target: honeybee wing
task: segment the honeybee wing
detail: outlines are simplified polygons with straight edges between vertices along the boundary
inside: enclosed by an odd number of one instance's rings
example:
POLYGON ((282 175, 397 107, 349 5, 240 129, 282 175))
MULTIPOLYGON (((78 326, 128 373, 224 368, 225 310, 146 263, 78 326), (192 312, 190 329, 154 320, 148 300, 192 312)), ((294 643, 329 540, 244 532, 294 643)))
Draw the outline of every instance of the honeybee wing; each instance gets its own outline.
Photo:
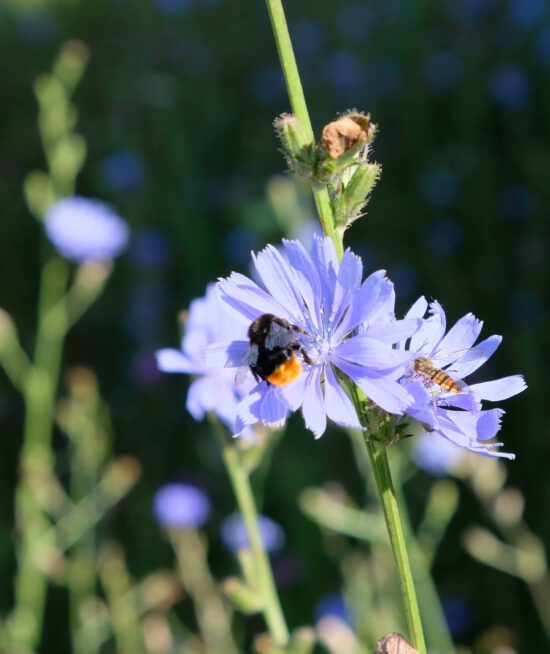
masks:
POLYGON ((235 378, 235 383, 240 386, 245 380, 247 376, 250 371, 250 366, 254 366, 256 364, 258 357, 258 346, 255 344, 251 344, 248 349, 242 361, 240 366, 237 371, 235 378))

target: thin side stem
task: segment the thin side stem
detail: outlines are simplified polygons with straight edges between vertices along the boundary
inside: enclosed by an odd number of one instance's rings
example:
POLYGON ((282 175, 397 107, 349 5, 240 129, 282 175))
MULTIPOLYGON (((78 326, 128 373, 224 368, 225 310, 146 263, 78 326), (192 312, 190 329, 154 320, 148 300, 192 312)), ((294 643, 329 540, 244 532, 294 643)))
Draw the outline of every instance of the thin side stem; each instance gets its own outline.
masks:
POLYGON ((369 440, 365 439, 367 449, 372 465, 379 494, 381 499, 391 545, 398 572, 403 600, 406 619, 412 644, 421 654, 426 654, 426 648, 416 593, 412 575, 403 526, 400 516, 396 495, 394 490, 388 461, 386 448, 369 440))
MULTIPOLYGON (((268 10, 287 89, 292 110, 300 125, 305 139, 304 145, 314 144, 314 135, 308 111, 297 65, 281 0, 266 0, 268 10)), ((334 220, 334 216, 328 191, 326 187, 321 185, 313 185, 312 190, 323 232, 332 239, 337 250, 338 257, 341 258, 343 253, 342 241, 337 237, 334 220)))
POLYGON ((50 311, 59 301, 65 292, 68 274, 67 265, 58 259, 47 263, 43 269, 40 293, 38 326, 34 360, 34 367, 29 374, 28 382, 25 386, 25 423, 20 465, 22 476, 16 492, 16 513, 18 526, 21 532, 20 554, 15 582, 15 608, 10 620, 10 638, 14 646, 34 651, 40 639, 44 614, 48 580, 45 572, 39 568, 36 562, 36 544, 50 526, 37 501, 35 487, 41 480, 53 473, 53 456, 51 446, 51 439, 53 428, 55 395, 58 383, 66 325, 63 311, 50 311))
POLYGON ((279 599, 268 556, 264 548, 258 522, 258 515, 248 473, 244 467, 236 447, 228 443, 222 427, 215 416, 211 414, 210 422, 221 447, 222 455, 245 526, 258 575, 258 584, 261 590, 263 602, 263 612, 270 634, 278 645, 285 645, 289 639, 289 633, 279 599))
POLYGON ((258 517, 255 503, 248 475, 240 463, 238 454, 234 446, 226 445, 223 450, 223 457, 233 486, 240 512, 243 518, 257 569, 264 602, 264 613, 269 631, 277 644, 284 645, 289 641, 288 628, 280 604, 268 556, 264 548, 258 522, 258 517))

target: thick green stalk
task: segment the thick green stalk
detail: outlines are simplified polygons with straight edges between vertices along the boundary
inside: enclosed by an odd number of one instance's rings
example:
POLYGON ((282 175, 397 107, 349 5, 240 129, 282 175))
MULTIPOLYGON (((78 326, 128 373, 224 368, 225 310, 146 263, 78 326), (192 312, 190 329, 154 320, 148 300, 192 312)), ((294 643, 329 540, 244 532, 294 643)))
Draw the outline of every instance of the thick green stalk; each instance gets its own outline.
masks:
MULTIPOLYGON (((297 119, 304 136, 304 145, 314 144, 314 135, 305 99, 297 65, 281 0, 266 0, 268 10, 280 60, 293 113, 297 119)), ((331 203, 327 188, 323 185, 315 184, 312 189, 323 232, 333 240, 340 259, 343 252, 342 241, 337 236, 331 203)))
MULTIPOLYGON (((385 448, 367 439, 366 444, 373 467, 377 486, 381 499, 391 544, 398 571, 407 621, 412 641, 421 654, 426 654, 426 648, 404 534, 390 472, 385 448)), ((266 0, 283 72, 292 109, 304 133, 305 145, 313 143, 314 137, 284 12, 281 0, 266 0)), ((323 231, 333 242, 340 260, 343 252, 342 232, 336 229, 333 210, 327 188, 321 185, 312 187, 323 231)), ((364 417, 360 403, 356 402, 360 417, 364 417)), ((353 386, 352 397, 357 398, 357 389, 353 386)))
POLYGON ((404 532, 388 462, 386 446, 378 444, 369 439, 365 439, 367 449, 372 465, 378 491, 381 499, 391 545, 397 567, 410 639, 414 647, 422 654, 426 654, 426 648, 418 604, 411 569, 404 532))
POLYGON ((211 414, 210 422, 220 444, 223 458, 236 498, 239 511, 243 519, 248 537, 258 576, 258 583, 263 600, 262 604, 264 616, 271 636, 278 645, 285 645, 289 639, 289 633, 279 600, 268 556, 264 548, 258 521, 258 515, 248 473, 244 467, 237 448, 233 445, 228 443, 222 428, 216 417, 211 414))

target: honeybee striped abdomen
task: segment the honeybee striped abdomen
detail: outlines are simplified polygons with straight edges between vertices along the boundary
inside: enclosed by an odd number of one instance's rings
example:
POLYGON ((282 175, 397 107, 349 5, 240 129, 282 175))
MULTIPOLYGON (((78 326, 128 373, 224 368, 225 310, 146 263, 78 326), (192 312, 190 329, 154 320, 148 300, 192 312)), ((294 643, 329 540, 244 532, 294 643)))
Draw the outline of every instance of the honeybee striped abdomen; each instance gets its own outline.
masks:
POLYGON ((414 370, 428 379, 445 391, 456 393, 463 392, 460 384, 456 381, 446 372, 433 366, 432 362, 426 358, 419 358, 414 361, 413 366, 414 370))

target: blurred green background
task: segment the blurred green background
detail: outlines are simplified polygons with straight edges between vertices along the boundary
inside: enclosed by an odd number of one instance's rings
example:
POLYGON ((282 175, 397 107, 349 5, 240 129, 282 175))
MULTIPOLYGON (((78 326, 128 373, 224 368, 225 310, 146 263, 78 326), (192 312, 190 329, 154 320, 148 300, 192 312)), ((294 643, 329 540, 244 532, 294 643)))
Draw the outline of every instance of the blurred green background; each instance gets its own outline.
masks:
MULTIPOLYGON (((187 379, 161 375, 155 367, 154 350, 179 343, 178 313, 212 281, 236 269, 247 273, 249 251, 280 239, 298 217, 283 212, 288 185, 271 121, 289 107, 264 3, 237 0, 5 0, 0 7, 0 109, 1 305, 15 318, 24 347, 32 348, 39 271, 46 247, 41 228, 26 208, 21 182, 29 171, 46 166, 37 128, 37 103, 31 87, 38 74, 49 71, 62 43, 77 37, 90 49, 90 62, 73 99, 79 114, 77 130, 88 142, 88 157, 78 182, 78 194, 109 201, 131 224, 133 238, 102 298, 69 335, 63 366, 86 365, 95 371, 112 413, 115 453, 135 456, 143 467, 136 489, 102 521, 100 533, 123 543, 130 572, 137 578, 171 564, 172 554, 151 513, 152 494, 165 482, 180 479, 197 482, 209 492, 216 509, 208 528, 213 572, 222 579, 235 565, 220 543, 218 522, 235 507, 217 449, 206 425, 194 423, 184 408, 187 379)), ((351 107, 370 112, 380 128, 373 154, 384 170, 364 218, 349 230, 346 243, 364 258, 367 271, 385 267, 396 284, 399 311, 404 312, 419 294, 442 301, 450 324, 469 311, 486 321, 483 334, 502 333, 504 344, 483 371, 483 379, 523 372, 530 390, 507 403, 501 438, 518 459, 506 466, 510 483, 524 494, 526 524, 550 545, 549 421, 544 412, 548 354, 548 209, 550 205, 550 6, 546 0, 375 0, 366 2, 293 0, 287 4, 287 16, 316 133, 338 113, 351 107)), ((339 553, 318 538, 319 529, 304 516, 296 501, 303 488, 337 480, 361 503, 363 490, 348 440, 334 428, 316 443, 296 416, 274 453, 261 508, 284 526, 288 544, 275 565, 293 571, 280 593, 291 626, 311 622, 314 605, 323 594, 340 590, 339 553)), ((520 652, 546 651, 544 630, 523 582, 474 561, 463 549, 461 535, 470 524, 489 524, 488 517, 467 487, 461 487, 460 504, 436 558, 433 572, 443 599, 460 602, 468 617, 454 635, 458 644, 478 644, 487 629, 501 625, 512 631, 512 645, 520 652)), ((0 379, 0 612, 7 613, 12 605, 13 545, 13 503, 23 418, 23 404, 3 375, 0 379)), ((68 652, 68 628, 64 590, 50 589, 43 653, 68 652)), ((421 471, 405 487, 413 521, 420 513, 432 478, 421 471)), ((307 188, 299 196, 303 217, 315 217, 307 188)), ((63 480, 65 438, 57 433, 58 471, 63 480)))

